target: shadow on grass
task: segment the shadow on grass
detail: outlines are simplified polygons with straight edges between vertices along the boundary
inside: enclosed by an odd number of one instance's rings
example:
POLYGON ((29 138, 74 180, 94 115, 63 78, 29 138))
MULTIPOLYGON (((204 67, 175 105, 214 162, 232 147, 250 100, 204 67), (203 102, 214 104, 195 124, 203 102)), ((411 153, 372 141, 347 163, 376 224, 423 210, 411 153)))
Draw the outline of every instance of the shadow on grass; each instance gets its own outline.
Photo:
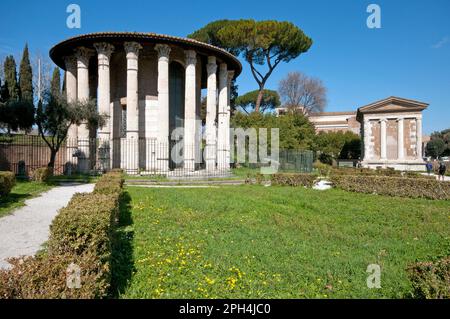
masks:
POLYGON ((118 226, 113 238, 111 262, 111 287, 110 298, 117 298, 124 292, 135 269, 134 266, 133 251, 132 240, 133 242, 134 232, 132 227, 133 223, 131 212, 131 198, 127 192, 124 192, 121 198, 120 203, 119 221, 118 226))
POLYGON ((19 194, 15 193, 11 193, 3 197, 2 195, 0 198, 0 208, 4 208, 6 209, 12 207, 16 204, 32 196, 32 194, 28 193, 23 193, 19 194))

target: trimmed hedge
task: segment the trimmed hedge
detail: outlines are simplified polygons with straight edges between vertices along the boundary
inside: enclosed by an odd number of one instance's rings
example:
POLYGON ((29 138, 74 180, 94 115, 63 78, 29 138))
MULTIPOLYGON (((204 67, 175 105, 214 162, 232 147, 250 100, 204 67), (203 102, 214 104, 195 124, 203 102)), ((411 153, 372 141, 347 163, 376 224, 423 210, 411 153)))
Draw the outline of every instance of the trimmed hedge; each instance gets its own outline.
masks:
POLYGON ((425 299, 450 299, 450 256, 434 262, 422 262, 416 263, 408 267, 408 274, 413 286, 413 296, 416 298, 425 299))
POLYGON ((52 172, 50 168, 48 167, 42 167, 34 170, 32 173, 31 179, 34 181, 39 182, 47 182, 52 175, 52 172))
POLYGON ((12 189, 15 185, 15 181, 16 181, 14 173, 9 171, 0 171, 0 196, 4 196, 9 194, 12 189))
POLYGON ((291 173, 278 173, 276 174, 272 174, 271 177, 271 184, 273 185, 292 186, 298 186, 311 187, 313 186, 317 176, 313 175, 314 174, 299 173, 295 174, 291 173))
POLYGON ((450 182, 440 182, 434 179, 411 178, 403 177, 373 176, 344 175, 338 176, 333 174, 330 179, 334 186, 348 191, 373 194, 415 198, 423 198, 441 200, 450 200, 450 182))
POLYGON ((349 175, 372 176, 380 176, 403 177, 414 178, 433 179, 437 178, 434 176, 423 175, 417 172, 411 171, 407 171, 405 172, 397 170, 391 169, 381 169, 359 168, 333 168, 331 171, 331 175, 339 175, 337 176, 345 175, 349 175))
POLYGON ((50 236, 46 253, 38 256, 19 259, 12 259, 13 269, 0 271, 0 298, 101 298, 108 295, 111 281, 111 257, 113 236, 117 222, 119 209, 119 202, 122 191, 123 179, 121 173, 110 173, 100 178, 93 192, 88 194, 84 193, 75 194, 67 206, 61 210, 52 223, 50 229, 50 236), (80 268, 81 288, 71 288, 67 286, 67 277, 66 273, 71 262, 80 268))

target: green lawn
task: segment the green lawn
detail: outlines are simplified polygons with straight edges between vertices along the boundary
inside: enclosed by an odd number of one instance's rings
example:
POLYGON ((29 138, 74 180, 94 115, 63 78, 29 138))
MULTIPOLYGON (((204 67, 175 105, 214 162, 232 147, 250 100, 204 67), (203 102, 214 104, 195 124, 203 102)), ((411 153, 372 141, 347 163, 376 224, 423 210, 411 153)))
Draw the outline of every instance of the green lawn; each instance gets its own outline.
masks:
POLYGON ((10 213, 15 209, 24 205, 25 200, 36 196, 42 192, 49 190, 52 186, 48 184, 24 181, 17 181, 16 184, 12 190, 9 195, 0 198, 0 217, 1 217, 10 213))
POLYGON ((387 197, 352 193, 336 190, 322 192, 309 189, 285 187, 242 186, 200 189, 128 187, 129 201, 123 203, 120 228, 113 266, 113 278, 119 297, 126 298, 409 298, 411 289, 405 268, 416 260, 429 260, 450 254, 450 202, 387 197), (374 263, 381 265, 381 289, 368 289, 366 283, 368 265, 374 263))

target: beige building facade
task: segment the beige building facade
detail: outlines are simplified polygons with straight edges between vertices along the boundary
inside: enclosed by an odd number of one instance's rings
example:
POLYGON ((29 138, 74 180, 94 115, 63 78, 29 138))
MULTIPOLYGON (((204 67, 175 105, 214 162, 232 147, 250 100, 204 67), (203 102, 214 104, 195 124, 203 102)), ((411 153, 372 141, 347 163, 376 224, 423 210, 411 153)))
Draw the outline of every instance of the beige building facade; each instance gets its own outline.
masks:
POLYGON ((363 158, 362 165, 366 167, 375 168, 380 167, 384 168, 391 167, 400 170, 424 170, 422 128, 422 112, 428 107, 427 103, 396 97, 390 97, 362 107, 358 108, 357 119, 362 124, 363 158))
POLYGON ((242 66, 236 57, 221 49, 195 40, 151 33, 105 32, 82 35, 64 41, 51 48, 50 55, 53 61, 65 71, 66 92, 68 100, 97 99, 99 113, 106 115, 107 124, 96 132, 89 132, 86 122, 70 128, 68 139, 77 141, 73 147, 80 153, 75 160, 78 170, 90 170, 92 152, 107 154, 102 162, 105 168, 122 168, 130 173, 142 171, 169 171, 180 167, 188 171, 198 170, 201 163, 204 170, 229 169, 229 162, 230 88, 231 81, 241 73, 242 66), (207 90, 206 124, 203 133, 200 117, 202 88, 207 90), (91 138, 98 138, 100 144, 98 148, 82 147, 91 138), (180 152, 172 152, 172 145, 179 145, 180 152), (202 149, 202 135, 206 135, 206 146, 202 149))
MULTIPOLYGON (((372 168, 394 168, 400 170, 424 170, 425 163, 423 159, 425 141, 422 136, 422 112, 428 107, 428 103, 397 97, 391 97, 360 107, 356 111, 342 112, 328 112, 312 113, 307 116, 314 125, 317 133, 324 132, 352 132, 361 136, 362 144, 362 166, 372 168)), ((283 107, 276 110, 277 115, 281 115, 286 111, 283 107)))

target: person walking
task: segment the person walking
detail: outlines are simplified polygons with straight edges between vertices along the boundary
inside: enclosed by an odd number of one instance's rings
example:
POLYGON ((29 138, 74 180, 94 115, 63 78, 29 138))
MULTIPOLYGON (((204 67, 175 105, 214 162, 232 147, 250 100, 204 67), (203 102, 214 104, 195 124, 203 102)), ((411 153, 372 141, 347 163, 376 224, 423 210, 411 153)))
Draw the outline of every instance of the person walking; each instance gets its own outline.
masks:
POLYGON ((439 165, 438 172, 439 175, 438 180, 441 180, 441 176, 442 177, 442 181, 444 181, 445 180, 446 166, 444 162, 442 160, 439 165))
POLYGON ((431 174, 433 170, 433 164, 429 161, 428 160, 426 164, 426 168, 429 176, 430 174, 431 176, 431 174))

